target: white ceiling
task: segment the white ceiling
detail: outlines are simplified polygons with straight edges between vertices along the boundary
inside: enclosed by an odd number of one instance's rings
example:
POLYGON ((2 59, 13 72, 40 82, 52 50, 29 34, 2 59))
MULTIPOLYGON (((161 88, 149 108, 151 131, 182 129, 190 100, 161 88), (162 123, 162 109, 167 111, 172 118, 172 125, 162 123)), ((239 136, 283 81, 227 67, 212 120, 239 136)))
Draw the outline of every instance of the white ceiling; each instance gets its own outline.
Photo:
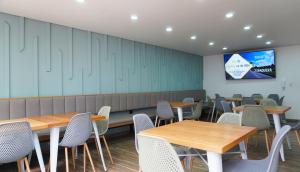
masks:
POLYGON ((85 3, 79 3, 75 0, 0 0, 0 12, 3 12, 49 22, 120 37, 184 51, 204 55, 209 55, 223 53, 222 47, 228 47, 227 53, 239 50, 283 46, 300 44, 300 0, 85 0, 85 3), (225 19, 225 14, 230 11, 235 11, 235 16, 231 19, 225 19), (131 14, 137 14, 139 18, 138 22, 133 22, 129 19, 131 14), (173 26, 173 33, 166 33, 165 26, 173 26), (250 31, 246 32, 242 28, 248 24, 253 26, 250 31), (260 33, 266 34, 264 38, 260 40, 256 39, 256 35, 260 33), (192 41, 189 37, 193 34, 197 35, 197 40, 192 41), (209 41, 215 41, 215 47, 208 47, 209 41), (268 46, 264 44, 268 40, 272 40, 273 44, 268 46))

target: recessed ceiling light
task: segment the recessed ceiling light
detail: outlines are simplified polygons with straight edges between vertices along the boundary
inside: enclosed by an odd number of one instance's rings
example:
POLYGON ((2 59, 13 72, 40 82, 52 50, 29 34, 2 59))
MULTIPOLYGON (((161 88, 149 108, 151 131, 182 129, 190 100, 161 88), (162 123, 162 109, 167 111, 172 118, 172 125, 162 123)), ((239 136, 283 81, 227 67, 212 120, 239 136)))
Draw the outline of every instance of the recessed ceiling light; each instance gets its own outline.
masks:
POLYGON ((213 42, 209 42, 209 46, 212 46, 216 43, 213 42))
POLYGON ((264 44, 268 45, 272 44, 272 41, 268 41, 264 44))
POLYGON ((173 28, 169 26, 170 27, 166 27, 166 31, 168 32, 172 32, 173 30, 173 28))
POLYGON ((221 48, 224 50, 225 50, 229 49, 226 47, 221 48))
POLYGON ((75 0, 79 3, 84 3, 86 1, 84 0, 75 0))
POLYGON ((234 16, 234 12, 229 12, 225 14, 225 17, 228 18, 232 18, 234 16))
POLYGON ((260 34, 255 37, 259 39, 263 38, 264 35, 262 34, 260 34))
POLYGON ((189 38, 192 40, 196 40, 197 38, 197 36, 195 35, 193 35, 189 38))
POLYGON ((250 30, 252 26, 251 25, 247 25, 245 26, 244 27, 245 32, 246 31, 250 30))
POLYGON ((137 21, 138 20, 138 16, 134 14, 133 13, 130 17, 132 21, 137 21))

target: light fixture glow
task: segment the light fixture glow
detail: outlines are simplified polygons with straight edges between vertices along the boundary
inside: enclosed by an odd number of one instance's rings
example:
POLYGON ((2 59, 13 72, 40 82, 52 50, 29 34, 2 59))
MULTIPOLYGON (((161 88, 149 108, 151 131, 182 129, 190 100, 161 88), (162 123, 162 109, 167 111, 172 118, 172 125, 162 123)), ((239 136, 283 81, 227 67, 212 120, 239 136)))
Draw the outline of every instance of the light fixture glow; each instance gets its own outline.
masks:
POLYGON ((226 13, 225 17, 228 18, 232 18, 234 16, 234 12, 229 12, 227 13, 226 13))
POLYGON ((79 3, 84 3, 86 1, 84 0, 75 0, 79 3))
POLYGON ((262 34, 260 34, 255 37, 259 39, 263 38, 264 35, 262 34))
POLYGON ((133 13, 130 17, 132 21, 137 21, 138 20, 138 16, 134 14, 133 13))
POLYGON ((209 46, 212 46, 216 43, 213 42, 209 42, 209 46))
POLYGON ((195 35, 193 35, 189 38, 192 40, 196 40, 197 38, 197 36, 195 35))
POLYGON ((169 26, 169 27, 166 28, 167 33, 168 32, 172 32, 173 30, 173 28, 169 26))
POLYGON ((225 50, 229 49, 226 47, 221 48, 224 50, 225 50))
POLYGON ((268 41, 264 44, 268 45, 272 44, 272 41, 268 41))
POLYGON ((248 26, 244 26, 244 30, 246 31, 250 30, 252 26, 250 25, 246 25, 248 26))

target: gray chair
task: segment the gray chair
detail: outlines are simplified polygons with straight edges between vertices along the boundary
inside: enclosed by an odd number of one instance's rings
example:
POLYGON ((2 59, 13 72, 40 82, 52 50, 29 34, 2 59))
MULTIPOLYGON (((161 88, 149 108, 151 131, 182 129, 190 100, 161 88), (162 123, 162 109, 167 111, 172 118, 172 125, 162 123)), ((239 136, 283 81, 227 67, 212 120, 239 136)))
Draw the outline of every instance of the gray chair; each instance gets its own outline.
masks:
MULTIPOLYGON (((137 152, 140 153, 140 144, 137 137, 138 133, 144 130, 150 129, 155 127, 152 122, 148 115, 144 114, 137 114, 133 116, 134 129, 135 133, 135 147, 137 152)), ((174 146, 174 148, 177 153, 180 157, 180 158, 182 161, 185 157, 181 155, 187 154, 186 150, 185 150, 182 148, 174 146)))
POLYGON ((29 163, 27 157, 32 151, 34 149, 32 132, 30 125, 28 122, 17 122, 13 123, 5 123, 0 125, 0 164, 13 162, 17 161, 17 163, 19 171, 21 170, 21 164, 23 160, 28 171, 30 171, 29 163))
MULTIPOLYGON (((219 115, 220 116, 223 112, 223 108, 221 102, 221 101, 225 101, 225 98, 223 97, 218 97, 217 99, 216 97, 215 104, 215 108, 216 112, 215 117, 215 121, 217 121, 219 115)), ((214 113, 212 116, 211 122, 213 119, 213 117, 214 113)))
POLYGON ((232 103, 230 102, 225 101, 221 101, 221 104, 223 108, 223 111, 224 113, 229 112, 233 112, 232 109, 232 103))
POLYGON ((278 105, 281 106, 283 105, 283 103, 285 96, 284 96, 280 98, 278 102, 278 105))
POLYGON ((269 99, 264 99, 260 100, 260 105, 263 106, 277 106, 277 104, 275 100, 268 98, 269 99))
POLYGON ((218 120, 217 123, 224 124, 228 124, 237 125, 241 126, 242 125, 241 118, 242 116, 239 114, 227 112, 228 113, 223 113, 218 120))
MULTIPOLYGON (((193 107, 187 107, 182 109, 183 111, 183 115, 192 115, 193 111, 193 107)), ((182 102, 190 103, 194 103, 194 101, 195 103, 194 98, 190 97, 185 97, 187 98, 184 98, 182 102)))
POLYGON ((184 172, 184 170, 175 150, 173 148, 170 143, 169 143, 165 140, 161 138, 155 137, 150 137, 138 135, 138 140, 140 149, 139 154, 139 164, 142 172, 184 172))
POLYGON ((185 116, 184 119, 191 120, 199 120, 202 114, 203 104, 201 101, 197 103, 196 106, 195 111, 194 109, 191 116, 185 116))
POLYGON ((220 97, 221 97, 219 93, 215 93, 215 97, 216 99, 220 97))
POLYGON ((279 99, 280 99, 278 94, 269 94, 268 97, 269 99, 273 99, 277 104, 279 103, 279 99))
POLYGON ((242 116, 242 125, 245 126, 256 127, 256 128, 258 132, 263 131, 264 131, 266 146, 268 153, 269 151, 269 143, 268 130, 270 127, 270 123, 266 113, 262 107, 258 105, 246 105, 244 108, 242 116))
POLYGON ((235 94, 234 93, 233 98, 242 98, 242 94, 235 94))
MULTIPOLYGON (((103 116, 107 119, 103 120, 101 120, 96 122, 97 124, 99 134, 100 138, 102 138, 104 142, 104 144, 108 153, 111 162, 113 165, 113 161, 111 153, 105 137, 106 132, 107 133, 109 126, 109 120, 111 107, 109 106, 104 106, 99 110, 98 115, 103 116)), ((99 151, 99 150, 96 138, 95 139, 95 143, 98 153, 99 151)))
POLYGON ((244 105, 256 105, 256 103, 253 97, 243 97, 242 100, 241 104, 244 105))
POLYGON ((88 147, 86 143, 87 139, 88 140, 92 133, 92 124, 90 118, 90 113, 82 113, 76 115, 72 117, 67 127, 63 138, 59 145, 60 146, 65 148, 66 172, 70 171, 69 170, 68 159, 68 148, 72 148, 73 160, 73 165, 75 169, 74 149, 75 147, 83 145, 84 164, 83 166, 85 172, 86 166, 86 152, 87 154, 92 167, 92 170, 95 172, 95 170, 92 158, 88 147))
POLYGON ((232 160, 224 161, 223 164, 223 171, 226 172, 241 172, 239 171, 248 172, 276 172, 278 171, 279 159, 279 153, 282 142, 285 137, 290 130, 292 128, 289 126, 285 126, 280 129, 273 142, 270 153, 269 154, 265 159, 259 160, 232 160))
POLYGON ((298 123, 296 125, 292 126, 292 130, 294 131, 297 138, 297 140, 300 147, 300 138, 299 134, 300 128, 300 121, 298 121, 298 123))
POLYGON ((253 93, 251 97, 255 99, 263 99, 263 95, 258 93, 254 93, 254 95, 253 93))
POLYGON ((174 114, 170 104, 168 101, 159 101, 157 104, 157 110, 156 108, 157 113, 155 121, 155 126, 160 126, 160 124, 162 120, 166 122, 166 121, 170 121, 170 123, 173 123, 174 118, 174 114))

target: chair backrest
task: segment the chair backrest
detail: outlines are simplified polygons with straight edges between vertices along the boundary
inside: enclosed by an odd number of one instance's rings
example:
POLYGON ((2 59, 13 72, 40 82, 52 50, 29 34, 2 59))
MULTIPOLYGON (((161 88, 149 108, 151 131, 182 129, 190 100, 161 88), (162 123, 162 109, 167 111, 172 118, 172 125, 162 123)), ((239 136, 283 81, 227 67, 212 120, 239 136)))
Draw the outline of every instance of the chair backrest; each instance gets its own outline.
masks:
POLYGON ((269 94, 268 97, 269 99, 273 99, 278 105, 279 102, 279 95, 277 94, 269 94))
POLYGON ((219 93, 215 93, 215 98, 218 99, 216 98, 221 97, 219 93))
POLYGON ((221 101, 221 104, 223 108, 223 112, 233 112, 232 109, 231 105, 232 103, 231 102, 221 101))
POLYGON ((99 135, 104 135, 107 131, 109 127, 109 120, 111 107, 109 106, 105 106, 101 107, 101 108, 98 113, 98 115, 105 116, 106 118, 105 120, 101 120, 96 122, 97 124, 99 135))
POLYGON ((263 106, 277 106, 277 102, 276 104, 275 100, 268 98, 269 99, 264 99, 260 100, 260 105, 263 106))
POLYGON ((137 114, 133 116, 134 129, 135 133, 135 143, 136 151, 139 152, 137 138, 137 134, 141 131, 152 128, 154 128, 154 124, 153 123, 149 117, 148 115, 144 114, 137 114))
POLYGON ((263 95, 258 93, 254 93, 254 95, 253 93, 251 97, 255 99, 263 99, 263 95))
POLYGON ((241 116, 240 114, 232 113, 223 113, 218 120, 217 123, 226 124, 230 124, 237 125, 241 126, 242 125, 241 122, 241 116))
POLYGON ((235 94, 234 93, 233 98, 242 98, 242 94, 235 94))
POLYGON ((29 123, 27 122, 16 122, 14 123, 8 123, 0 124, 0 163, 8 163, 16 161, 30 154, 33 149, 32 131, 29 123))
POLYGON ((187 98, 184 98, 182 102, 194 103, 194 98, 190 97, 185 97, 187 98))
POLYGON ((217 99, 216 97, 215 108, 219 111, 223 111, 223 107, 222 106, 221 101, 225 101, 225 98, 223 97, 218 97, 217 99))
POLYGON ((201 101, 199 102, 198 102, 195 109, 192 114, 193 118, 197 120, 198 119, 201 117, 202 113, 203 106, 203 102, 201 101))
POLYGON ((142 172, 184 172, 184 170, 177 154, 171 144, 169 143, 165 140, 161 138, 155 137, 149 137, 138 135, 138 141, 140 146, 139 159, 139 164, 142 172))
POLYGON ((283 103, 285 96, 284 96, 280 98, 278 104, 280 106, 284 105, 283 104, 283 103))
POLYGON ((168 101, 159 101, 157 104, 157 114, 159 118, 164 119, 172 119, 174 118, 174 114, 170 104, 168 101))
POLYGON ((242 125, 247 126, 256 127, 257 130, 264 130, 269 128, 270 127, 270 123, 266 113, 262 107, 258 105, 246 105, 244 108, 242 116, 242 125))
POLYGON ((64 136, 61 142, 60 141, 60 146, 66 147, 70 147, 82 145, 87 141, 91 134, 92 130, 92 126, 90 117, 91 113, 80 113, 82 114, 78 114, 72 117, 68 125, 67 126, 64 136))
POLYGON ((255 105, 256 103, 253 97, 243 97, 242 100, 241 104, 242 102, 242 105, 255 105))
POLYGON ((275 139, 273 141, 272 145, 271 150, 267 158, 266 158, 268 161, 269 162, 267 172, 276 172, 278 171, 279 157, 279 153, 283 140, 291 129, 291 127, 287 125, 286 125, 282 127, 276 135, 275 139))

